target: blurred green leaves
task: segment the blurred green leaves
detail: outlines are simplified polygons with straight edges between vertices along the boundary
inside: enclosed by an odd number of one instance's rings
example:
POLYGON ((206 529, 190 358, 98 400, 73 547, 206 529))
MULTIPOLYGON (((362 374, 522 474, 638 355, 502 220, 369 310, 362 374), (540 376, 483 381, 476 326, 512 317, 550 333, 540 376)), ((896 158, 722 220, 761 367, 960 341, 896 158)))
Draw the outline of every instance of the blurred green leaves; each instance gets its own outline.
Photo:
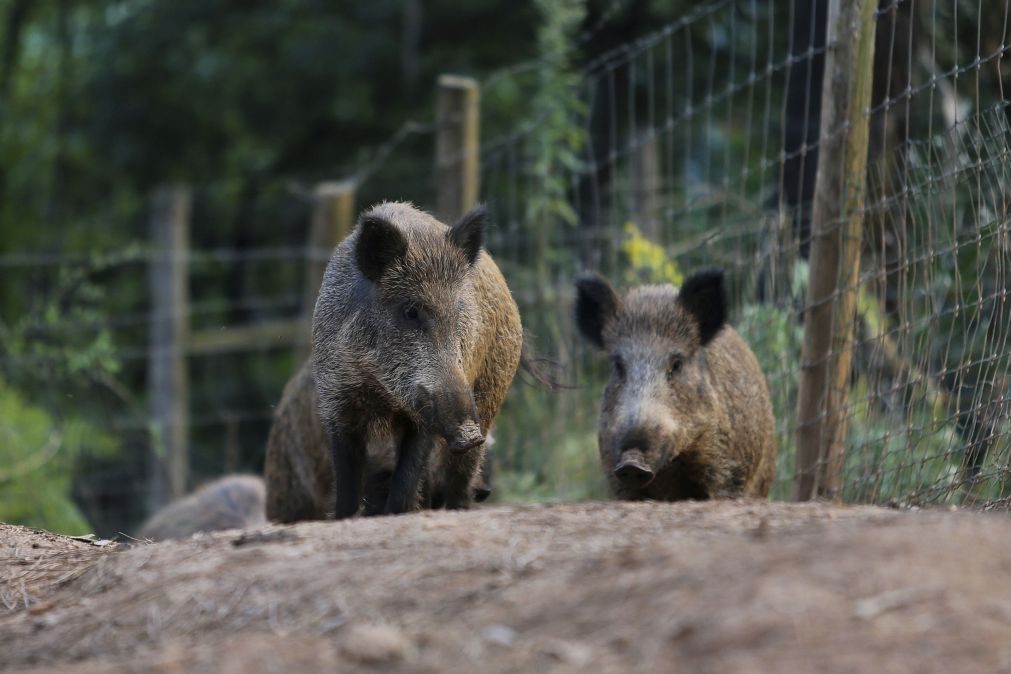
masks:
MULTIPOLYGON (((535 225, 540 241, 547 241, 551 229, 559 222, 569 226, 575 225, 578 218, 568 199, 569 186, 566 177, 582 167, 580 153, 586 141, 584 125, 587 108, 580 95, 582 82, 581 76, 575 65, 575 35, 584 18, 586 4, 581 0, 534 0, 541 17, 541 24, 538 34, 539 65, 537 85, 530 105, 529 122, 532 134, 528 161, 534 182, 539 188, 531 191, 527 204, 527 220, 535 225)), ((541 260, 547 255, 546 248, 542 248, 541 260)))
POLYGON ((43 408, 26 402, 18 392, 0 380, 0 469, 0 521, 37 527, 60 533, 79 535, 93 530, 70 498, 71 481, 76 460, 83 450, 95 454, 108 454, 116 451, 115 438, 80 419, 69 419, 59 422, 43 408))
POLYGON ((63 269, 51 290, 41 294, 36 307, 9 326, 0 321, 0 440, 0 521, 35 526, 62 533, 81 534, 92 529, 70 497, 76 463, 85 454, 94 457, 112 457, 119 449, 118 438, 89 419, 96 414, 95 387, 118 389, 115 378, 120 369, 117 347, 102 307, 106 295, 95 279, 113 260, 96 257, 87 265, 63 269))

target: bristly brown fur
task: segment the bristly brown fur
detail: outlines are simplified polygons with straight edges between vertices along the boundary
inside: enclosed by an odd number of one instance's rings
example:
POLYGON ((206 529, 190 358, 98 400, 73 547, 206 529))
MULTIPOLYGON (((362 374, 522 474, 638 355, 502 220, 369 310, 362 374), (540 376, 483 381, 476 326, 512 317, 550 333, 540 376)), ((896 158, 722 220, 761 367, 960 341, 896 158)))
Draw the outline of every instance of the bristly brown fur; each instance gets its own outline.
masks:
POLYGON ((580 327, 588 339, 608 351, 616 365, 603 394, 598 433, 600 460, 616 496, 621 498, 671 500, 768 495, 774 474, 776 454, 772 408, 765 380, 754 355, 734 329, 723 323, 726 311, 721 272, 708 270, 688 278, 680 291, 671 285, 634 287, 622 298, 597 281, 579 284, 580 327), (631 449, 640 450, 653 475, 645 486, 619 478, 614 471, 631 449), (606 310, 594 315, 594 307, 602 307, 606 310))
POLYGON ((455 455, 433 436, 432 424, 442 423, 442 410, 474 409, 473 432, 487 437, 519 363, 522 343, 522 330, 516 305, 494 261, 480 247, 484 214, 479 211, 469 213, 452 229, 407 203, 383 203, 367 211, 355 231, 337 247, 327 269, 314 314, 312 363, 287 388, 267 445, 268 517, 283 521, 353 514, 352 505, 340 499, 355 489, 341 489, 341 475, 354 475, 365 512, 378 512, 369 501, 368 474, 385 475, 389 481, 386 509, 394 512, 426 505, 438 494, 447 507, 468 507, 472 494, 483 486, 479 470, 485 452, 483 445, 455 455), (400 465, 418 443, 425 445, 412 475, 400 465), (403 504, 390 505, 401 485, 418 485, 403 504), (362 242, 363 225, 387 233, 362 242), (317 413, 316 425, 305 423, 315 402, 317 413), (379 470, 380 455, 393 458, 379 470), (327 471, 331 476, 325 488, 321 482, 327 471), (380 248, 363 252, 362 245, 380 248))
MULTIPOLYGON (((332 518, 334 503, 334 468, 326 436, 319 415, 318 397, 310 363, 306 362, 288 383, 275 412, 267 443, 265 463, 266 515, 269 520, 284 523, 332 518)), ((380 512, 385 502, 393 459, 391 446, 373 446, 363 492, 363 511, 371 515, 380 512)))

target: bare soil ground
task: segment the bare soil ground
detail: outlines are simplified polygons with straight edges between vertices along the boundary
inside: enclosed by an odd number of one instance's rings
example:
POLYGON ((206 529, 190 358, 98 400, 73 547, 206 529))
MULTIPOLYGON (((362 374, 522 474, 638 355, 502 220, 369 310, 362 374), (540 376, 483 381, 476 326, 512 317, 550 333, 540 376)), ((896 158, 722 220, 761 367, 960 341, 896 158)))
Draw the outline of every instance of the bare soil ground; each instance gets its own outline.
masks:
POLYGON ((101 546, 14 527, 0 528, 0 669, 93 672, 136 671, 278 672, 370 670, 414 672, 667 671, 691 672, 816 671, 960 672, 1011 671, 1011 517, 1005 513, 899 512, 875 508, 739 501, 718 503, 618 503, 498 507, 460 513, 442 512, 227 532, 156 544, 101 546))

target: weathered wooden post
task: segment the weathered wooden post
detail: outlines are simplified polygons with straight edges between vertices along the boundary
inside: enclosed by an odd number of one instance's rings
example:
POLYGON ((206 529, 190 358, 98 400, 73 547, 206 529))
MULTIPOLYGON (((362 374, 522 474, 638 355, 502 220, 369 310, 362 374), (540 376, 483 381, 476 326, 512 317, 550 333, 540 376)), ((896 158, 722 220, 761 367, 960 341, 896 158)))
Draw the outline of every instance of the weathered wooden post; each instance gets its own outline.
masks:
POLYGON ((335 247, 354 228, 355 214, 355 185, 353 181, 345 181, 320 183, 314 191, 314 205, 307 244, 307 261, 303 295, 302 334, 297 346, 298 363, 308 358, 311 345, 311 329, 313 312, 328 260, 335 247))
POLYGON ((806 304, 798 397, 794 499, 803 501, 817 497, 840 499, 845 444, 847 399, 852 358, 855 309, 858 289, 868 143, 869 118, 877 0, 829 0, 828 41, 823 82, 819 152, 812 218, 812 237, 809 262, 810 274, 806 304))
POLYGON ((436 215, 445 222, 452 223, 477 203, 479 186, 479 85, 474 79, 451 75, 443 75, 438 78, 436 117, 436 182, 437 188, 436 215))
POLYGON ((148 388, 152 414, 151 444, 152 452, 148 476, 148 508, 152 512, 172 499, 185 495, 188 478, 188 381, 186 355, 189 325, 188 296, 188 258, 191 205, 191 193, 187 187, 165 187, 156 192, 151 202, 150 225, 152 256, 149 265, 149 284, 151 296, 151 314, 149 344, 148 388))

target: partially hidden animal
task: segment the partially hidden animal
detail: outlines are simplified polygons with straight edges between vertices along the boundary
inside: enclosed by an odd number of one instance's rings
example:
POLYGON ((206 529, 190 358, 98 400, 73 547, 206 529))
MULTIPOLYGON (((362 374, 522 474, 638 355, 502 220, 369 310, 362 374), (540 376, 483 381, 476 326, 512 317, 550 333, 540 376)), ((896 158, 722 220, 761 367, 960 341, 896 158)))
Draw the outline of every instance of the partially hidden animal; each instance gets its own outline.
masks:
POLYGON ((252 475, 228 475, 203 486, 191 494, 171 503, 159 510, 146 521, 139 530, 138 538, 156 541, 183 538, 201 532, 253 527, 266 524, 265 511, 265 487, 262 479, 252 475))

